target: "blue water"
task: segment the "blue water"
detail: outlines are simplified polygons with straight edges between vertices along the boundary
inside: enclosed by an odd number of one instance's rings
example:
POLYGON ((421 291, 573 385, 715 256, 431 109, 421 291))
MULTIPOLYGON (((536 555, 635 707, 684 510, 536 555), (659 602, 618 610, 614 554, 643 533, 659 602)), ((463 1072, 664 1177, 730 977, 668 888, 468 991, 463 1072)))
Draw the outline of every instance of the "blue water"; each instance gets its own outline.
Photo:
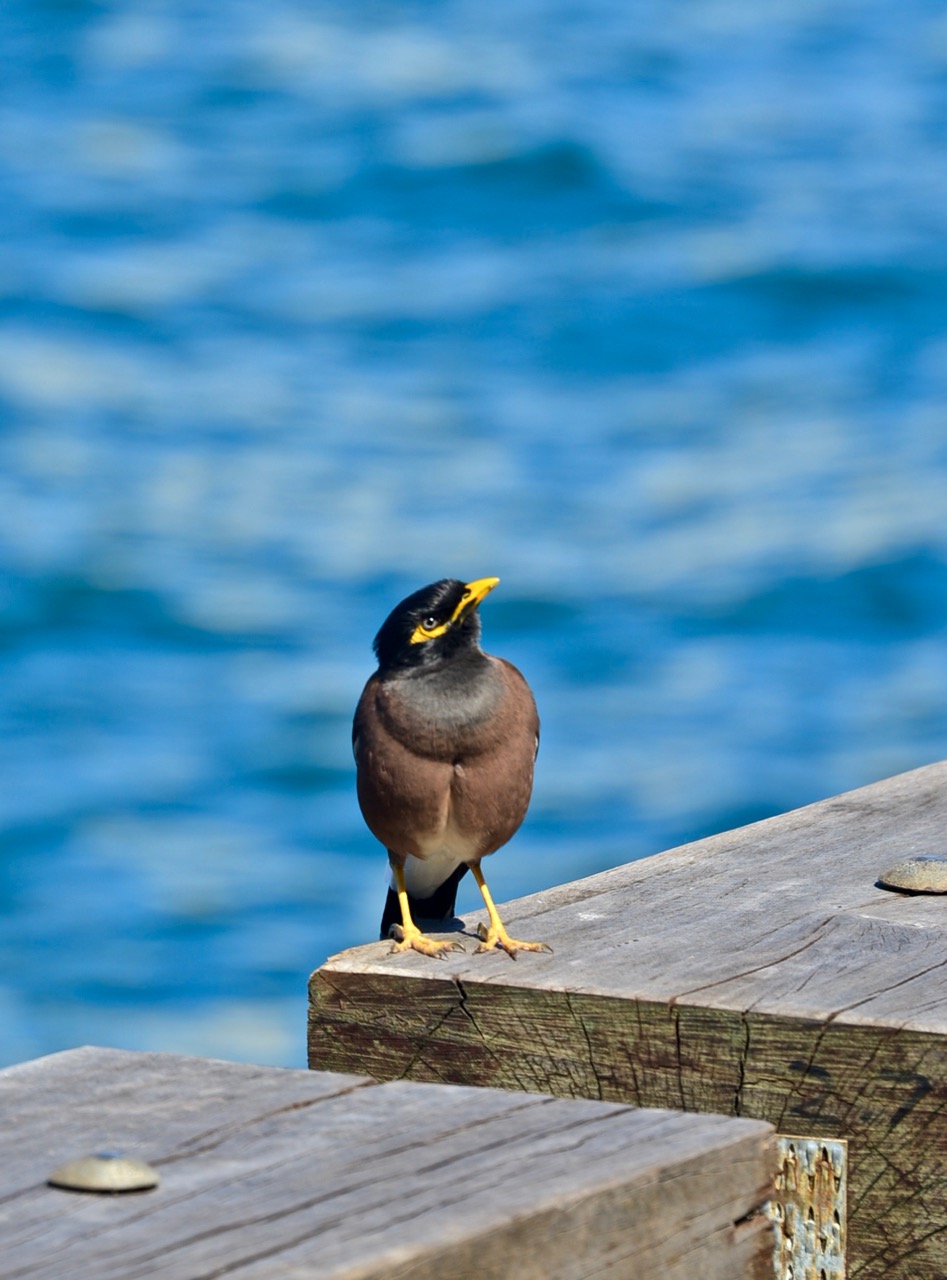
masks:
POLYGON ((439 4, 5 0, 0 18, 0 1054, 4 1063, 87 1042, 302 1064, 306 975, 330 953, 376 936, 385 861, 357 814, 348 730, 378 624, 402 595, 442 575, 503 579, 483 609, 487 646, 520 664, 535 689, 544 729, 534 801, 525 828, 489 868, 496 898, 505 900, 947 756, 947 22, 938 3, 646 3, 447 0, 439 4))

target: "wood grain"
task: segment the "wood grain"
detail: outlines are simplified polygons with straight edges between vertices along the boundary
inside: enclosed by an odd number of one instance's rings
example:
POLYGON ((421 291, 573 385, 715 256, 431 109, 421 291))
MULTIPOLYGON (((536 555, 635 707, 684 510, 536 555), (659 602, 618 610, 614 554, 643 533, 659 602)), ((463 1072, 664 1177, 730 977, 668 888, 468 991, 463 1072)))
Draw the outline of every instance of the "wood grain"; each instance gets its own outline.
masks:
POLYGON ((769 1125, 494 1090, 395 1082, 379 1085, 364 1077, 249 1067, 162 1055, 83 1049, 0 1072, 0 1276, 5 1280, 202 1280, 233 1275, 245 1280, 402 1280, 518 1277, 527 1280, 605 1277, 663 1280, 760 1280, 771 1273, 772 1235, 760 1207, 769 1194, 775 1162, 769 1125), (91 1196, 49 1188, 44 1179, 63 1160, 105 1147, 118 1147, 158 1168, 163 1180, 156 1191, 121 1196, 91 1196))
POLYGON ((389 954, 380 942, 335 956, 311 978, 310 1065, 343 1070, 359 1069, 381 1079, 408 1078, 479 1084, 766 1119, 784 1133, 847 1138, 850 1143, 850 1275, 860 1280, 943 1280, 947 1264, 947 898, 887 892, 875 883, 883 869, 907 855, 943 851, 947 840, 947 764, 941 763, 737 831, 729 832, 506 905, 502 915, 514 934, 548 940, 555 956, 452 955, 446 963, 389 954))

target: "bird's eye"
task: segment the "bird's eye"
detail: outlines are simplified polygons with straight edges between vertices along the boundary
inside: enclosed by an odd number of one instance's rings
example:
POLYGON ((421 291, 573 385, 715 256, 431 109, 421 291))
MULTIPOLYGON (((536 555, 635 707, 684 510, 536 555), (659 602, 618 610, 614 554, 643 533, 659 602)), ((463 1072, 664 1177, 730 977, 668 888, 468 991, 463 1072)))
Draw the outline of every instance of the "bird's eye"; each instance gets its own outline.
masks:
POLYGON ((438 626, 437 619, 434 615, 428 615, 423 620, 422 625, 424 629, 430 631, 435 629, 438 626))

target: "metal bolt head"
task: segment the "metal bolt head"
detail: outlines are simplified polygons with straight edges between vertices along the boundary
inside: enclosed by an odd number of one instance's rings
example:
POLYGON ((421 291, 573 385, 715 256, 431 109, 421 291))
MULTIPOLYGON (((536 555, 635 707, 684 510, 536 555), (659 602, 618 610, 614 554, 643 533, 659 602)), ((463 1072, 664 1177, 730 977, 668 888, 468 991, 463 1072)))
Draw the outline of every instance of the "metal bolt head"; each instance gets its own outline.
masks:
POLYGON ((913 857, 900 862, 887 870, 879 878, 880 883, 885 887, 905 890, 917 893, 947 893, 947 856, 931 854, 913 857))
POLYGON ((56 1169, 47 1179, 48 1185, 71 1190, 98 1193, 119 1193, 152 1189, 160 1183, 160 1176, 155 1169, 143 1162, 123 1156, 119 1151, 102 1151, 92 1155, 70 1161, 56 1169))

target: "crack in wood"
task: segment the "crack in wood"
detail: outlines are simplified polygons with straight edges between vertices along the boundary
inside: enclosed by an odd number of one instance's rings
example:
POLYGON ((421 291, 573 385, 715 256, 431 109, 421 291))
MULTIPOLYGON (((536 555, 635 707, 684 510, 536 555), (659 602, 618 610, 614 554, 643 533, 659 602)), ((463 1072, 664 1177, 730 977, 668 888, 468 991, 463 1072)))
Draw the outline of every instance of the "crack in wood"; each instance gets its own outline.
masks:
POLYGON ((801 1079, 800 1083, 792 1086, 788 1089, 779 1115, 775 1122, 777 1132, 783 1132, 787 1112, 791 1111, 793 1101, 802 1099, 806 1080, 821 1069, 815 1069, 815 1060, 818 1054, 824 1038, 830 1027, 836 1015, 832 1013, 819 1028, 807 1061, 798 1068, 801 1079))
POLYGON ((596 1089, 594 1096, 601 1100, 604 1096, 601 1080, 598 1073, 595 1061, 595 1056, 590 1033, 584 1021, 578 1013, 576 1009, 570 992, 564 990, 566 1004, 575 1024, 580 1031, 586 1046, 588 1055, 588 1069, 596 1089))
POLYGON ((738 1076, 733 1099, 733 1114, 740 1117, 743 1113, 743 1094, 746 1078, 746 1070, 750 1052, 750 1040, 751 1036, 749 1019, 746 1011, 741 1011, 741 1020, 744 1031, 744 1041, 737 1061, 738 1076))
POLYGON ((674 998, 669 1003, 669 1008, 672 1024, 676 1051, 677 1071, 677 1081, 680 1100, 680 1110, 687 1110, 684 1087, 684 1073, 682 1035, 680 1023, 680 1011, 674 998))
POLYGON ((832 918, 828 917, 816 926, 813 936, 800 946, 786 953, 773 958, 762 964, 738 971, 709 983, 687 989, 677 993, 675 1000, 682 1001, 698 993, 721 987, 783 964, 808 950, 820 940, 827 925, 831 923, 832 918))
POLYGON ((155 1158, 150 1162, 157 1166, 165 1166, 215 1149, 230 1138, 244 1130, 251 1129, 260 1123, 284 1114, 306 1110, 348 1095, 366 1088, 377 1087, 377 1081, 367 1078, 343 1088, 308 1099, 301 1099, 266 1112, 258 1113, 242 1121, 220 1126, 197 1135, 181 1143, 179 1151, 155 1158))

